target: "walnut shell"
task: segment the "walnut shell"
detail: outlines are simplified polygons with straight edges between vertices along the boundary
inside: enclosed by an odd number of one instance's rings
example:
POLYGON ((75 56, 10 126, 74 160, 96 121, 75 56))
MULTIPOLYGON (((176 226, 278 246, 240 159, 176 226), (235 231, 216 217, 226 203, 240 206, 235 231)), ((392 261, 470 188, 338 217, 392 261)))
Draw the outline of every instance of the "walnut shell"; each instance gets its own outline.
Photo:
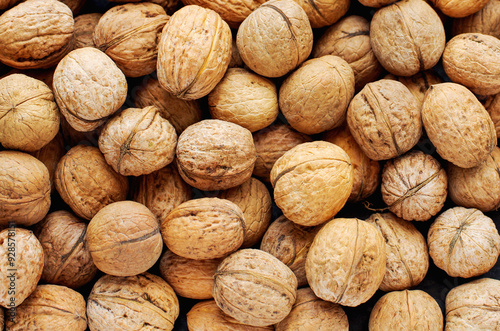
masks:
POLYGON ((399 82, 385 79, 366 84, 364 88, 352 99, 347 112, 347 122, 351 133, 365 154, 372 160, 384 160, 400 156, 417 144, 422 134, 422 126, 420 104, 406 86, 399 82))
POLYGON ((324 300, 340 304, 344 306, 355 307, 365 302, 373 296, 383 280, 386 269, 386 259, 384 239, 380 231, 374 226, 358 219, 347 219, 339 218, 331 221, 324 225, 315 237, 307 255, 306 266, 306 273, 309 284, 315 295, 324 300))
POLYGON ((312 28, 319 28, 331 25, 338 21, 341 17, 345 15, 349 8, 350 4, 350 0, 330 0, 326 1, 312 0, 293 0, 296 2, 303 8, 307 15, 309 19, 312 28))
POLYGON ((370 31, 370 40, 373 51, 382 66, 392 74, 400 76, 409 76, 414 75, 420 71, 427 70, 435 66, 438 62, 444 50, 446 38, 443 25, 438 15, 424 0, 403 0, 377 10, 372 19, 370 31))
POLYGON ((90 13, 77 16, 74 20, 74 26, 75 42, 74 49, 88 47, 95 47, 93 39, 93 34, 96 27, 103 13, 90 13))
POLYGON ((52 90, 53 75, 55 70, 55 66, 47 69, 15 69, 15 68, 8 72, 6 75, 2 76, 2 78, 12 74, 22 74, 38 80, 43 82, 44 83, 52 90))
POLYGON ((164 27, 158 47, 157 73, 160 84, 166 91, 179 98, 189 100, 198 99, 207 95, 218 83, 223 77, 231 59, 231 46, 232 38, 231 31, 228 25, 215 11, 195 5, 188 5, 175 12, 164 27))
POLYGON ((158 221, 148 208, 139 203, 131 201, 119 201, 111 204, 101 209, 92 219, 87 228, 86 240, 93 260, 97 268, 108 274, 118 276, 134 276, 146 271, 154 265, 161 255, 163 245, 160 232, 160 226, 158 221))
POLYGON ((395 2, 398 0, 358 0, 361 4, 365 6, 378 8, 395 2))
POLYGON ((62 158, 66 151, 65 148, 65 144, 62 136, 59 132, 47 145, 36 151, 29 153, 42 162, 47 168, 49 172, 49 178, 51 186, 51 191, 54 191, 55 188, 54 183, 54 179, 57 166, 58 162, 62 158))
POLYGON ((104 157, 97 147, 78 145, 69 150, 61 159, 58 164, 55 175, 55 185, 58 192, 62 198, 71 208, 77 215, 85 219, 89 220, 103 207, 117 201, 121 201, 126 199, 128 191, 128 182, 127 178, 118 174, 106 162, 104 157))
POLYGON ((247 66, 258 74, 267 77, 281 77, 294 69, 307 59, 311 52, 313 44, 313 35, 311 26, 306 13, 298 4, 291 0, 272 0, 266 2, 250 14, 239 27, 236 38, 237 45, 241 58, 247 66))
POLYGON ((180 175, 188 184, 201 190, 222 190, 238 186, 248 180, 251 176, 256 158, 255 146, 250 131, 236 124, 219 120, 204 120, 190 126, 179 136, 176 150, 177 164, 180 175))
POLYGON ((422 105, 427 91, 431 85, 438 84, 443 82, 441 78, 431 70, 427 70, 418 73, 412 76, 407 77, 395 76, 391 74, 384 77, 384 79, 389 79, 398 81, 404 84, 422 105))
MULTIPOLYGON (((0 0, 0 10, 5 10, 10 8, 17 4, 21 0, 0 0)), ((3 328, 0 328, 0 330, 3 330, 3 328)), ((0 320, 2 320, 1 317, 0 320)))
POLYGON ((215 275, 213 295, 216 302, 223 312, 244 324, 255 326, 266 326, 280 322, 289 314, 296 299, 297 279, 291 270, 279 260, 268 253, 254 249, 243 249, 224 259, 219 266, 215 275))
POLYGON ((436 148, 439 155, 444 159, 462 168, 469 168, 477 166, 484 162, 497 143, 495 127, 484 107, 468 89, 458 84, 452 83, 443 83, 431 86, 427 92, 422 107, 422 120, 427 134, 432 143, 436 148))
POLYGON ((461 18, 457 18, 453 20, 452 29, 452 35, 455 36, 464 33, 478 33, 490 35, 500 39, 500 0, 489 0, 482 9, 471 15, 461 18))
POLYGON ((79 13, 79 12, 86 2, 88 0, 57 0, 68 6, 71 10, 74 16, 79 13))
MULTIPOLYGON (((180 0, 151 0, 146 2, 150 2, 161 5, 164 9, 168 15, 171 15, 181 7, 182 3, 180 0)), ((130 2, 132 1, 127 1, 130 2)))
POLYGON ((120 277, 105 275, 96 282, 88 298, 87 311, 89 330, 126 331, 132 331, 147 328, 162 331, 171 331, 179 314, 179 302, 173 290, 161 277, 147 273, 144 273, 136 276, 120 277))
POLYGON ((497 138, 500 138, 500 93, 493 96, 489 96, 484 103, 484 105, 490 116, 494 124, 496 130, 497 138))
POLYGON ((244 67, 244 63, 240 55, 236 44, 236 40, 234 39, 232 39, 232 51, 231 60, 228 67, 231 68, 235 68, 239 67, 242 68, 244 67))
POLYGON ((59 1, 53 0, 29 0, 19 4, 3 13, 0 17, 0 56, 0 61, 12 67, 22 69, 47 68, 54 66, 73 48, 74 36, 74 24, 73 15, 69 7, 59 1))
MULTIPOLYGON (((4 325, 5 321, 3 308, 0 307, 0 330, 3 331, 4 329, 4 325)), ((10 314, 6 315, 9 316, 9 315, 10 314)))
POLYGON ((433 5, 446 15, 452 17, 463 17, 471 15, 477 12, 483 8, 487 4, 489 0, 463 0, 459 1, 449 0, 430 0, 433 5))

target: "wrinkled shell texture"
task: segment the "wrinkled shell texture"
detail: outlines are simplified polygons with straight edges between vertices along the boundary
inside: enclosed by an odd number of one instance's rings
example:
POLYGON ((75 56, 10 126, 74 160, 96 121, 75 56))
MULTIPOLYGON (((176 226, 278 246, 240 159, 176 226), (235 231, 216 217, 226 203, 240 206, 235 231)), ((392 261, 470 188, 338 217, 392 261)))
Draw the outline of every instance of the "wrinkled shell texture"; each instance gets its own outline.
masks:
POLYGON ((156 69, 157 56, 158 50, 157 46, 161 35, 162 30, 169 18, 164 9, 159 5, 147 2, 143 3, 127 4, 116 6, 108 10, 101 18, 95 29, 93 36, 93 40, 96 47, 107 54, 117 65, 127 77, 138 77, 150 74, 156 69))
POLYGON ((497 137, 497 138, 500 137, 500 94, 496 94, 496 95, 488 97, 485 102, 484 105, 490 116, 495 126, 497 137))
POLYGON ((451 17, 463 17, 474 14, 483 8, 487 4, 489 0, 463 0, 459 1, 449 0, 430 0, 434 5, 437 8, 444 14, 451 17))
POLYGON ((239 207, 229 200, 214 198, 203 198, 188 201, 176 207, 161 224, 161 233, 166 246, 174 253, 183 257, 193 259, 212 259, 224 257, 235 251, 242 245, 245 232, 245 219, 243 213, 239 207))
POLYGON ((336 145, 323 141, 317 141, 309 143, 304 143, 293 148, 287 152, 274 164, 270 176, 271 182, 274 188, 274 200, 285 216, 292 221, 303 226, 314 226, 326 222, 338 213, 346 203, 353 186, 353 171, 351 162, 346 152, 336 145))
POLYGON ((338 56, 345 60, 352 68, 355 78, 355 87, 358 92, 365 84, 375 80, 381 73, 383 69, 372 50, 370 42, 370 24, 364 17, 352 15, 344 18, 329 28, 324 33, 315 44, 312 54, 314 58, 330 55, 338 56))
POLYGON ((89 220, 103 207, 113 202, 125 200, 128 192, 128 182, 127 178, 118 174, 106 162, 104 157, 97 147, 93 147, 81 145, 77 145, 71 149, 60 160, 57 167, 55 177, 55 187, 62 198, 78 216, 89 220))
POLYGON ((312 28, 320 28, 326 26, 331 25, 339 20, 348 11, 350 4, 350 0, 311 0, 313 1, 305 0, 293 0, 297 3, 303 8, 307 15, 309 19, 312 28))
POLYGON ((495 279, 487 278, 482 278, 453 288, 446 296, 446 331, 459 330, 467 330, 472 327, 477 329, 486 330, 496 330, 500 328, 500 320, 498 312, 500 308, 500 304, 498 300, 500 296, 500 281, 495 279))
POLYGON ((366 155, 372 160, 384 160, 400 156, 416 145, 422 135, 422 127, 420 105, 408 88, 399 82, 385 79, 366 84, 364 88, 352 99, 347 112, 347 122, 352 135, 366 155))
POLYGON ((231 255, 222 261, 217 270, 215 277, 213 296, 216 302, 223 312, 241 322, 253 326, 266 326, 280 322, 289 314, 296 299, 297 279, 291 270, 276 258, 268 253, 254 249, 243 249, 231 255))
POLYGON ((369 223, 356 219, 340 219, 334 219, 323 226, 316 236, 310 248, 306 262, 306 273, 309 284, 315 295, 324 300, 350 307, 355 307, 365 302, 372 297, 379 287, 386 271, 386 259, 384 238, 379 230, 369 223))
POLYGON ((343 123, 349 103, 354 95, 354 74, 348 63, 339 57, 327 55, 322 57, 309 60, 304 63, 285 80, 281 86, 279 94, 279 101, 280 109, 290 125, 298 131, 307 134, 315 134, 338 127, 343 123))
POLYGON ((211 116, 214 118, 238 124, 246 128, 252 132, 262 129, 268 126, 277 118, 279 110, 278 103, 278 96, 275 84, 270 80, 260 76, 242 68, 232 68, 227 71, 225 76, 208 96, 208 102, 211 116))
POLYGON ((91 331, 105 330, 110 331, 132 331, 147 328, 160 331, 169 331, 173 329, 173 325, 179 314, 179 303, 176 295, 171 287, 161 277, 147 273, 144 273, 136 276, 120 277, 105 275, 96 282, 89 296, 87 307, 88 324, 91 331))
POLYGON ((189 100, 198 99, 208 94, 217 85, 224 75, 231 59, 232 41, 231 31, 227 23, 214 11, 195 5, 187 5, 176 12, 164 27, 158 47, 157 73, 160 84, 166 91, 179 98, 189 100))
POLYGON ((312 50, 313 42, 313 34, 309 20, 304 10, 296 3, 291 0, 271 0, 262 5, 248 16, 239 27, 236 38, 237 46, 241 57, 247 66, 258 74, 267 77, 281 77, 294 69, 307 59, 312 50))
POLYGON ((0 17, 0 57, 0 61, 12 67, 23 69, 48 68, 58 63, 73 47, 74 35, 74 25, 73 14, 67 6, 56 0, 29 0, 18 5, 3 13, 0 17))
POLYGON ((422 234, 416 229, 414 225, 390 213, 383 214, 374 214, 367 219, 367 222, 375 226, 382 234, 385 240, 385 249, 387 258, 385 275, 379 289, 386 292, 412 288, 420 283, 426 276, 429 266, 429 255, 426 240, 422 234))
POLYGON ((66 286, 72 288, 77 288, 84 285, 92 280, 97 273, 97 269, 92 259, 85 236, 87 231, 87 225, 83 220, 66 211, 57 211, 50 214, 41 222, 37 226, 35 233, 43 248, 44 252, 44 267, 41 280, 51 284, 56 284, 66 286))
POLYGON ((477 166, 484 162, 497 144, 496 132, 494 124, 484 107, 468 89, 458 84, 452 83, 444 83, 431 86, 427 93, 422 106, 422 120, 426 133, 440 156, 444 159, 462 168, 469 168, 477 166))
POLYGON ((14 303, 15 307, 19 306, 35 289, 41 277, 43 269, 44 254, 43 249, 40 243, 32 232, 28 230, 20 228, 9 228, 0 232, 0 274, 5 275, 0 280, 0 306, 7 308, 11 308, 7 305, 14 303), (8 293, 11 281, 7 276, 13 272, 8 269, 16 269, 15 274, 15 293, 8 293), (12 242, 15 242, 15 261, 9 261, 9 257, 12 257, 12 242))
POLYGON ((252 136, 250 131, 236 124, 219 120, 204 120, 189 127, 179 137, 176 152, 178 170, 183 179, 190 185, 199 189, 207 191, 228 189, 240 185, 248 180, 251 176, 256 158, 256 154, 252 136))
POLYGON ((66 151, 65 148, 65 143, 61 134, 59 132, 49 143, 40 149, 34 152, 29 153, 42 162, 47 168, 49 172, 49 176, 51 185, 51 191, 55 190, 54 181, 55 173, 59 160, 62 158, 66 151))
POLYGON ((439 216, 430 227, 427 238, 430 255, 435 265, 444 270, 449 276, 467 278, 482 275, 491 269, 495 264, 500 254, 500 236, 492 219, 486 216, 479 210, 472 208, 454 207, 446 211, 439 216))
POLYGON ((378 300, 371 313, 369 323, 369 331, 400 330, 431 330, 439 331, 443 330, 443 315, 439 306, 435 299, 425 292, 418 290, 395 291, 388 293, 378 300))
POLYGON ((12 74, 0 80, 0 142, 5 148, 12 149, 19 149, 25 151, 36 151, 49 143, 55 136, 59 130, 60 116, 53 94, 49 87, 41 81, 22 74, 12 74))
POLYGON ((96 27, 102 15, 101 13, 90 13, 77 16, 74 20, 74 26, 75 42, 74 49, 88 47, 95 47, 93 39, 93 34, 96 27))
POLYGON ((500 39, 500 0, 489 0, 482 9, 473 14, 463 18, 454 19, 452 27, 452 35, 458 35, 464 33, 478 33, 491 35, 500 39))
POLYGON ((476 33, 467 33, 456 36, 447 43, 443 55, 443 66, 446 73, 453 82, 461 84, 469 88, 472 92, 482 95, 492 95, 500 92, 500 40, 492 36, 476 33))
POLYGON ((86 240, 93 260, 97 268, 108 274, 118 276, 133 276, 146 271, 154 265, 161 255, 163 244, 161 237, 159 223, 155 216, 142 204, 131 201, 121 201, 109 205, 100 210, 92 219, 87 228, 86 240))
POLYGON ((370 38, 372 49, 382 66, 392 74, 400 76, 411 76, 421 71, 429 69, 437 64, 444 50, 446 38, 443 25, 438 15, 424 0, 403 0, 378 10, 371 21, 370 38))
POLYGON ((78 131, 92 131, 103 123, 105 119, 119 109, 125 101, 127 92, 127 82, 124 75, 111 58, 104 53, 93 47, 86 47, 74 50, 64 57, 58 64, 55 70, 53 80, 53 89, 56 101, 62 114, 73 128, 78 131))
POLYGON ((384 79, 391 79, 396 80, 404 84, 422 105, 427 91, 431 85, 442 83, 441 78, 431 70, 426 70, 409 77, 395 76, 391 74, 387 75, 384 79))
POLYGON ((81 294, 67 287, 55 285, 39 285, 26 301, 20 306, 16 310, 14 323, 7 319, 6 324, 7 330, 14 331, 21 331, 33 329, 40 330, 65 331, 67 330, 78 331, 84 331, 87 329, 86 306, 85 300, 81 294))

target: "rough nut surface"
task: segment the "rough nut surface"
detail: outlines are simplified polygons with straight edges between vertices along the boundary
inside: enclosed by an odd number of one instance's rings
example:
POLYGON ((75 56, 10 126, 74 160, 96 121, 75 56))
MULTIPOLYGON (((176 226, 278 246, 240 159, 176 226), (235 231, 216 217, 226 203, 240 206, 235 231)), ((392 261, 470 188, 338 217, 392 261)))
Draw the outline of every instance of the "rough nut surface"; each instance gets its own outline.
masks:
POLYGON ((444 14, 451 17, 465 17, 473 14, 477 12, 483 8, 490 0, 463 0, 459 1, 449 0, 429 0, 436 7, 444 14))
POLYGON ((484 105, 490 116, 495 126, 497 137, 497 138, 500 137, 500 93, 493 96, 489 96, 484 103, 484 105))
POLYGON ((404 84, 422 105, 427 91, 432 85, 442 83, 441 78, 431 70, 426 70, 409 77, 397 76, 390 74, 385 77, 385 79, 390 79, 398 81, 404 84))
POLYGON ((490 35, 500 39, 500 0, 489 0, 482 9, 471 15, 461 18, 454 19, 452 27, 452 35, 456 36, 463 33, 478 33, 490 35))
POLYGON ((90 13, 77 16, 74 20, 74 26, 75 42, 74 49, 88 47, 95 47, 93 39, 93 35, 95 28, 99 21, 102 15, 101 13, 90 13))
POLYGON ((51 191, 55 190, 54 182, 55 172, 59 161, 66 152, 65 147, 65 143, 61 134, 59 132, 49 143, 40 149, 36 151, 29 153, 35 157, 43 163, 47 168, 49 172, 49 177, 51 185, 51 191))
POLYGON ((349 8, 350 4, 350 0, 310 0, 293 0, 297 3, 303 8, 307 15, 309 19, 312 28, 319 28, 331 25, 339 20, 343 16, 345 15, 349 8))

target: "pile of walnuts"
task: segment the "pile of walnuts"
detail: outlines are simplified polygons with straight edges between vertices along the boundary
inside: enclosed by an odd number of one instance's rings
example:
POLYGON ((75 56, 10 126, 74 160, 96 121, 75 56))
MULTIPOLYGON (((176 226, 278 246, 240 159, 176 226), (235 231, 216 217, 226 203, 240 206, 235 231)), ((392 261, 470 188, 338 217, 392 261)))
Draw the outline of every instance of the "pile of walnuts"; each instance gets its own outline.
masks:
POLYGON ((492 213, 500 207, 500 53, 500 0, 309 0, 150 0, 110 0, 98 11, 91 0, 0 0, 0 87, 0 307, 0 330, 181 330, 180 314, 190 330, 349 330, 352 319, 343 307, 360 307, 372 299, 365 325, 370 330, 458 330, 469 329, 498 330, 500 326, 500 280, 483 276, 495 267, 500 254, 500 237, 492 213), (439 300, 417 286, 426 280, 430 268, 467 280, 439 300), (199 300, 186 307, 184 298, 199 300))

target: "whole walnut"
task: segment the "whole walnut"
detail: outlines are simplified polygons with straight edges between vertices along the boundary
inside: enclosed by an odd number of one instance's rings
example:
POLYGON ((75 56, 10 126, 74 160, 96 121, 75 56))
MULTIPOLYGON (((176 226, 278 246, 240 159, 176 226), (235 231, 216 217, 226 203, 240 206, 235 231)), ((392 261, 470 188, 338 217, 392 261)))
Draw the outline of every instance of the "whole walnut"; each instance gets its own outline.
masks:
POLYGON ((220 264, 215 274, 213 294, 216 303, 223 312, 244 324, 255 326, 267 326, 280 322, 289 314, 296 299, 297 280, 293 272, 285 265, 271 254, 255 249, 242 249, 224 259, 220 264))
POLYGON ((73 14, 68 6, 59 1, 53 0, 28 0, 17 5, 3 13, 0 17, 0 45, 0 61, 12 67, 22 69, 47 68, 54 66, 73 48, 74 38, 74 25, 73 14))
POLYGON ((380 231, 374 226, 358 219, 349 219, 340 218, 332 220, 322 227, 316 235, 307 255, 306 266, 306 274, 308 282, 315 295, 324 300, 339 304, 343 306, 355 307, 369 300, 377 290, 383 280, 386 270, 386 257, 384 239, 380 231))
POLYGON ((237 47, 242 59, 247 66, 258 74, 267 77, 281 77, 293 70, 306 60, 312 51, 313 41, 313 34, 310 22, 305 11, 296 3, 292 0, 272 0, 264 3, 250 14, 239 27, 236 38, 237 47))
POLYGON ((97 268, 108 274, 118 276, 134 276, 146 271, 154 265, 161 255, 163 244, 161 237, 159 223, 155 216, 142 204, 131 201, 119 201, 111 204, 103 208, 93 217, 88 226, 85 239, 92 258, 97 268))
POLYGON ((316 58, 328 55, 332 55, 340 57, 346 61, 351 67, 353 71, 355 79, 355 87, 356 91, 361 90, 366 84, 375 80, 379 77, 383 69, 373 52, 370 42, 370 23, 364 17, 352 15, 345 17, 327 29, 315 44, 311 55, 316 58))
POLYGON ((494 124, 496 130, 497 138, 500 138, 500 93, 489 97, 485 100, 484 105, 490 116, 494 124))
POLYGON ((370 315, 368 330, 373 331, 400 330, 434 330, 439 331, 443 330, 443 315, 441 309, 435 299, 424 291, 418 290, 406 290, 402 291, 394 291, 386 294, 379 299, 375 305, 370 315))
POLYGON ((347 124, 352 135, 365 154, 372 160, 386 160, 402 155, 416 145, 422 135, 422 126, 420 104, 407 87, 396 81, 383 79, 378 81, 366 84, 364 88, 352 99, 347 112, 347 124))
POLYGON ((452 35, 455 36, 464 33, 478 33, 490 35, 500 39, 500 0, 489 0, 482 9, 471 15, 461 18, 457 18, 453 20, 452 29, 452 35))
POLYGON ((444 50, 446 38, 443 25, 437 13, 424 0, 403 0, 377 10, 372 19, 370 30, 370 40, 373 51, 383 67, 392 74, 400 76, 410 76, 433 67, 437 64, 444 50))
POLYGON ((179 303, 176 295, 171 287, 161 277, 147 273, 143 273, 136 276, 120 277, 105 275, 96 282, 88 298, 87 311, 88 323, 90 330, 122 331, 132 331, 147 328, 152 330, 171 331, 179 314, 179 303))
POLYGON ((268 126, 277 118, 279 110, 278 103, 278 96, 275 84, 270 80, 242 68, 230 68, 216 87, 212 90, 208 96, 208 103, 212 118, 218 119, 238 124, 253 132, 264 128, 268 126))
POLYGON ((106 162, 104 157, 97 147, 78 145, 69 150, 61 159, 58 164, 55 175, 55 187, 62 198, 79 217, 89 220, 103 207, 113 202, 125 200, 128 192, 128 182, 127 178, 115 172, 106 162))
POLYGON ((75 42, 74 49, 88 47, 95 47, 93 39, 94 30, 98 23, 100 18, 102 17, 102 13, 90 13, 77 16, 74 20, 74 26, 75 42))
POLYGON ((350 4, 350 0, 329 0, 325 1, 313 0, 293 0, 297 3, 303 8, 307 15, 309 19, 312 28, 319 28, 331 25, 338 21, 341 17, 345 15, 349 8, 350 4))
POLYGON ((446 15, 452 17, 465 17, 473 14, 477 12, 483 8, 487 4, 489 0, 463 0, 459 1, 449 0, 430 0, 433 5, 446 15))
POLYGON ((86 284, 92 280, 97 273, 97 269, 91 257, 87 242, 85 238, 87 230, 87 225, 83 220, 75 216, 70 212, 61 210, 48 214, 43 221, 37 224, 35 230, 35 234, 43 247, 44 253, 44 266, 41 280, 47 283, 61 285, 73 288, 78 288, 86 284))
POLYGON ((215 11, 195 5, 188 5, 175 12, 163 29, 158 47, 157 75, 162 88, 176 97, 188 100, 198 99, 207 95, 219 82, 223 77, 231 59, 231 46, 232 38, 231 31, 228 25, 215 11))
POLYGON ((485 215, 480 210, 473 208, 455 207, 447 210, 437 217, 430 227, 427 238, 430 255, 435 265, 446 272, 449 276, 456 277, 468 278, 481 275, 489 271, 495 264, 500 254, 500 236, 493 220, 485 215))
POLYGON ((40 149, 36 151, 29 153, 42 162, 47 168, 49 172, 49 178, 51 186, 51 191, 55 190, 54 181, 55 173, 59 160, 62 158, 66 151, 65 148, 65 143, 61 134, 57 132, 57 135, 46 145, 40 149))
POLYGON ((41 81, 22 74, 12 74, 0 80, 0 142, 6 149, 16 149, 31 152, 38 150, 48 144, 55 136, 59 130, 60 116, 53 94, 49 87, 41 81))
POLYGON ((441 78, 431 70, 425 70, 427 71, 422 71, 412 76, 407 77, 401 76, 395 76, 391 74, 384 77, 384 79, 389 79, 398 81, 404 84, 422 105, 427 91, 431 85, 438 84, 443 82, 441 78))
POLYGON ((201 121, 190 126, 179 136, 176 151, 176 162, 181 177, 190 185, 201 190, 207 191, 228 189, 242 184, 250 178, 253 171, 256 155, 253 139, 250 131, 236 124, 219 120, 210 119, 201 121))
POLYGON ((485 161, 497 143, 495 127, 490 117, 484 107, 466 87, 453 83, 442 83, 431 86, 427 92, 422 107, 422 119, 425 130, 432 143, 436 148, 438 154, 444 159, 462 168, 469 168, 477 166, 485 161))
POLYGON ((6 321, 7 330, 13 331, 36 330, 64 331, 68 330, 77 331, 85 331, 87 328, 86 305, 84 297, 79 293, 65 286, 53 285, 39 285, 27 299, 16 310, 14 322, 9 318, 6 321))

